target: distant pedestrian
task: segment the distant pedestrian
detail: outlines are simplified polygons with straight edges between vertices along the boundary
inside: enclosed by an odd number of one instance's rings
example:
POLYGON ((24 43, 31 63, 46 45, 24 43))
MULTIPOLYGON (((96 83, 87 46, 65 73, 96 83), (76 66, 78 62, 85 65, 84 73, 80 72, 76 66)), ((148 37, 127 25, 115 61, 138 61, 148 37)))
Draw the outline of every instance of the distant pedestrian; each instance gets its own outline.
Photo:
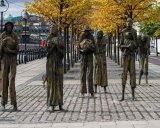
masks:
POLYGON ((2 62, 2 84, 3 88, 2 95, 2 99, 1 103, 2 105, 2 109, 5 110, 5 105, 7 104, 8 100, 8 87, 10 92, 11 105, 13 105, 13 110, 16 111, 17 111, 17 104, 16 97, 15 82, 16 72, 17 58, 17 54, 19 50, 19 40, 17 36, 13 31, 13 28, 14 26, 12 22, 7 22, 5 25, 4 31, 0 36, 0 51, 2 62))
POLYGON ((43 38, 41 43, 42 47, 43 49, 45 46, 45 40, 43 38))
POLYGON ((139 61, 139 48, 137 48, 135 52, 135 60, 138 61, 139 61))
POLYGON ((92 95, 90 96, 94 96, 93 83, 93 54, 95 51, 95 43, 93 35, 91 33, 91 28, 90 30, 89 26, 85 26, 84 29, 84 30, 80 38, 80 45, 79 43, 81 58, 81 87, 80 91, 83 96, 86 92, 87 94, 86 78, 87 76, 88 82, 88 92, 92 95))
POLYGON ((106 92, 106 88, 108 85, 107 70, 106 55, 106 46, 107 42, 104 36, 103 35, 103 31, 99 31, 97 34, 96 45, 95 60, 95 68, 94 81, 95 89, 95 93, 97 93, 97 85, 98 85, 104 88, 105 93, 106 92))
POLYGON ((52 111, 54 111, 55 107, 58 106, 61 111, 65 110, 62 108, 63 102, 63 64, 62 62, 65 52, 64 50, 65 46, 61 36, 58 33, 58 27, 55 25, 53 25, 50 29, 50 33, 46 40, 47 59, 46 67, 46 71, 47 87, 47 106, 51 106, 52 107, 52 111))
POLYGON ((141 83, 141 78, 144 73, 145 75, 146 84, 148 84, 148 57, 150 54, 150 37, 146 35, 143 35, 138 37, 138 41, 140 53, 140 57, 139 66, 140 64, 139 73, 139 86, 141 83))

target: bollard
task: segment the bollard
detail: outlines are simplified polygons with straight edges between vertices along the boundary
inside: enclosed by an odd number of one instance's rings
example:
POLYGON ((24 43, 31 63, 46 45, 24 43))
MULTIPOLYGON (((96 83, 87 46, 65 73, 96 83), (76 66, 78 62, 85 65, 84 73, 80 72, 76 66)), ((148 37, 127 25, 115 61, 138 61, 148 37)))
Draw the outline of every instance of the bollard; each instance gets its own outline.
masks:
MULTIPOLYGON (((17 64, 20 64, 35 60, 36 59, 40 59, 44 57, 46 57, 46 49, 44 48, 33 48, 35 49, 29 48, 31 49, 24 50, 20 50, 17 55, 17 64)), ((68 64, 66 64, 67 66, 67 70, 68 68, 68 64)))
POLYGON ((31 61, 33 61, 33 49, 31 49, 31 61))
POLYGON ((22 51, 19 51, 18 54, 18 64, 21 64, 21 55, 22 51))
POLYGON ((24 63, 24 50, 22 50, 21 58, 21 62, 24 63))

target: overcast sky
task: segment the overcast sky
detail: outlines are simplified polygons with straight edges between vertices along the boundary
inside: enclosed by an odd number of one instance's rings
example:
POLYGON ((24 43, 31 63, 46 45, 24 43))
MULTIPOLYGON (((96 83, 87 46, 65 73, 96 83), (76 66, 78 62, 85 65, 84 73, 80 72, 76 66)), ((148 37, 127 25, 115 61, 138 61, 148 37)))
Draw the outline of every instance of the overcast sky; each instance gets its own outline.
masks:
POLYGON ((9 13, 10 14, 13 16, 21 16, 21 13, 24 8, 24 2, 27 1, 33 2, 35 0, 7 0, 9 3, 9 10, 8 8, 7 12, 4 13, 4 16, 5 18, 8 17, 9 13))

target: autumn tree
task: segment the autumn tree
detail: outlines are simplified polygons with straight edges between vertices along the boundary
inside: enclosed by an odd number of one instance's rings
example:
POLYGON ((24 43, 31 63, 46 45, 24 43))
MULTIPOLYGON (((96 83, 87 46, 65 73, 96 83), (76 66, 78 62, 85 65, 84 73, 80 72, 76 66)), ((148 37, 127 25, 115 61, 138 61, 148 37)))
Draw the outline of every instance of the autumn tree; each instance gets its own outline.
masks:
POLYGON ((82 17, 87 14, 91 6, 91 2, 88 0, 36 0, 33 2, 27 2, 26 5, 26 9, 28 12, 37 14, 41 16, 47 21, 54 23, 56 23, 61 19, 63 24, 69 24, 74 21, 77 22, 78 22, 80 18, 84 18, 82 17), (60 7, 62 4, 62 10, 63 10, 60 14, 60 7))
POLYGON ((140 27, 140 32, 147 34, 151 36, 160 37, 160 14, 159 16, 160 12, 160 6, 158 5, 153 7, 155 8, 154 9, 150 15, 153 17, 151 18, 147 21, 143 21, 139 24, 141 24, 140 27))
POLYGON ((88 16, 90 17, 88 18, 91 25, 93 27, 96 29, 100 29, 107 33, 109 33, 116 29, 117 24, 118 25, 122 25, 123 22, 121 20, 121 14, 123 13, 121 9, 118 5, 114 4, 114 2, 110 0, 111 1, 107 0, 94 0, 93 5, 94 5, 92 9, 92 13, 88 16))
POLYGON ((90 21, 93 27, 100 29, 102 29, 107 32, 114 31, 117 25, 120 26, 124 26, 125 24, 126 19, 129 17, 136 21, 140 22, 146 20, 146 21, 157 17, 154 9, 156 5, 160 4, 155 0, 94 0, 94 7, 92 13, 92 15, 90 15, 90 21))

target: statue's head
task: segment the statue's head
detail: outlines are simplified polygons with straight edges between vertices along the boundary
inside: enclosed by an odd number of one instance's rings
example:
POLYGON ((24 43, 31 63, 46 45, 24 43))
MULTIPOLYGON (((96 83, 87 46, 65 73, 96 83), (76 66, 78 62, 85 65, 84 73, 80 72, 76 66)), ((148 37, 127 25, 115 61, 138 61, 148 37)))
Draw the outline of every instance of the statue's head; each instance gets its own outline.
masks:
POLYGON ((101 30, 97 32, 98 39, 99 38, 103 37, 103 30, 102 32, 101 30))
POLYGON ((85 36, 88 37, 89 37, 92 31, 88 25, 85 25, 83 31, 85 36))
POLYGON ((4 31, 8 32, 12 32, 13 28, 14 28, 14 24, 11 22, 6 22, 5 24, 4 31))
POLYGON ((142 36, 142 40, 143 42, 147 42, 148 38, 148 36, 143 34, 142 36))
POLYGON ((132 27, 133 21, 131 18, 127 18, 126 25, 128 27, 132 27))
POLYGON ((83 31, 86 32, 92 31, 88 25, 85 25, 83 31))
POLYGON ((58 26, 56 24, 52 24, 54 25, 51 25, 50 29, 50 33, 53 34, 58 34, 58 26))

